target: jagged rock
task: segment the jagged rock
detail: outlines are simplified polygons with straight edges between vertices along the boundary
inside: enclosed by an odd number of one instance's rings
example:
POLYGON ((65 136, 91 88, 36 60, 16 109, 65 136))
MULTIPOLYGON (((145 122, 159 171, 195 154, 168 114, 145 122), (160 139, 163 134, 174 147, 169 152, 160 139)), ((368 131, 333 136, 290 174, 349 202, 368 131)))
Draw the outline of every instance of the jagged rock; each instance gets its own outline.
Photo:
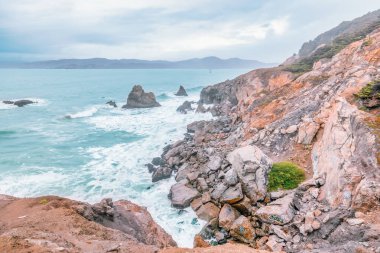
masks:
POLYGON ((220 210, 216 205, 211 202, 209 202, 205 204, 200 206, 196 213, 199 218, 206 221, 209 221, 213 219, 218 217, 220 210))
POLYGON ((298 130, 298 126, 296 125, 291 125, 293 126, 289 126, 285 131, 286 134, 290 134, 294 133, 298 130))
POLYGON ((175 180, 178 182, 182 180, 187 178, 187 174, 191 173, 191 169, 192 169, 190 165, 186 163, 180 166, 182 167, 179 168, 177 173, 175 177, 175 180))
POLYGON ((196 121, 187 125, 187 132, 190 133, 194 133, 198 131, 200 131, 205 127, 206 123, 206 121, 196 121))
POLYGON ((282 252, 282 251, 285 246, 285 244, 277 241, 279 241, 279 238, 275 235, 271 235, 268 240, 266 244, 269 249, 273 252, 282 252))
POLYGON ((173 185, 170 190, 170 194, 169 194, 173 207, 180 208, 185 208, 189 206, 192 200, 200 196, 199 192, 196 190, 187 186, 186 185, 185 183, 181 181, 173 185))
POLYGON ((193 244, 194 248, 204 248, 212 246, 207 242, 207 241, 202 238, 202 236, 197 234, 197 236, 196 234, 194 238, 194 242, 193 244))
POLYGON ((231 236, 241 241, 246 243, 250 243, 254 241, 255 237, 255 231, 253 227, 247 217, 241 215, 239 218, 234 221, 231 227, 230 232, 231 236))
POLYGON ((320 127, 320 125, 319 124, 314 122, 315 121, 307 121, 300 125, 298 131, 297 142, 302 144, 307 145, 311 144, 320 127))
POLYGON ((239 182, 237 174, 235 170, 233 169, 228 170, 225 174, 225 178, 224 176, 225 179, 224 179, 227 184, 231 186, 233 186, 237 184, 239 182))
POLYGON ((221 184, 216 185, 216 189, 215 187, 211 194, 211 195, 214 200, 219 200, 219 199, 222 195, 224 192, 225 191, 227 190, 228 186, 223 183, 221 184))
POLYGON ((240 213, 234 208, 230 205, 228 204, 224 204, 219 214, 219 226, 223 228, 228 231, 230 230, 232 225, 234 221, 240 217, 240 213))
POLYGON ((156 182, 163 179, 170 178, 172 173, 172 169, 167 167, 159 167, 153 172, 152 177, 152 182, 156 182))
POLYGON ((210 171, 216 171, 221 167, 222 163, 222 161, 223 161, 221 157, 217 156, 211 156, 209 161, 206 166, 207 170, 210 171))
POLYGON ((160 157, 157 157, 153 158, 151 163, 156 166, 164 165, 164 162, 162 158, 160 157))
POLYGON ((128 94, 127 104, 122 107, 123 108, 129 109, 134 108, 146 108, 157 107, 161 106, 156 100, 155 96, 152 92, 148 92, 146 93, 140 85, 135 85, 129 95, 128 94))
POLYGON ((293 219, 295 210, 294 211, 293 205, 293 201, 294 195, 293 193, 286 196, 268 204, 267 206, 264 206, 258 209, 256 213, 256 216, 260 218, 263 222, 265 222, 278 225, 283 225, 288 223, 293 219))
POLYGON ((244 198, 240 201, 236 203, 235 202, 232 206, 237 209, 240 213, 246 216, 249 216, 251 213, 251 209, 252 207, 250 199, 248 199, 245 195, 244 198))
POLYGON ((111 106, 115 108, 117 107, 117 105, 115 101, 109 100, 111 101, 106 102, 106 104, 111 106))
POLYGON ((194 110, 191 105, 192 105, 193 102, 188 101, 184 101, 182 105, 178 107, 176 111, 184 114, 187 114, 188 111, 194 110))
POLYGON ((232 186, 227 189, 222 195, 220 199, 221 202, 224 202, 229 204, 233 204, 242 200, 244 196, 242 192, 242 189, 240 184, 235 185, 237 186, 232 186))
POLYGON ((185 89, 182 85, 180 85, 179 90, 178 89, 177 93, 174 94, 177 96, 188 96, 188 95, 185 89))
POLYGON ((202 194, 202 203, 204 204, 211 201, 211 194, 208 192, 206 192, 202 194))
POLYGON ((254 202, 264 199, 267 191, 268 173, 272 165, 272 161, 258 148, 255 146, 251 145, 236 149, 232 152, 228 154, 227 159, 232 165, 232 169, 234 169, 237 173, 243 189, 244 194, 245 194, 254 202))
POLYGON ((291 241, 292 239, 291 235, 290 234, 285 232, 282 228, 281 226, 275 225, 271 225, 270 227, 271 229, 274 233, 275 234, 280 238, 281 238, 286 241, 291 241))
POLYGON ((196 113, 206 113, 207 111, 203 104, 198 104, 198 106, 196 110, 196 113))

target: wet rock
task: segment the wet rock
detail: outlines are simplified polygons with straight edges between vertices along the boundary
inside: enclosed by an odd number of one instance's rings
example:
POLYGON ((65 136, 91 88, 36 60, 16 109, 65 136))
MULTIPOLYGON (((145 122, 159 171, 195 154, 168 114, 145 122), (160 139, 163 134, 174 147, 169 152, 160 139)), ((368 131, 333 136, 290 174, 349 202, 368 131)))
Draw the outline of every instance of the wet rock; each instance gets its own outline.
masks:
POLYGON ((188 95, 185 89, 182 85, 180 85, 179 90, 178 89, 177 93, 174 94, 177 96, 188 96, 188 95))
POLYGON ((268 173, 272 165, 272 161, 256 146, 251 145, 236 149, 232 152, 228 154, 227 159, 232 165, 232 167, 237 173, 243 189, 244 194, 246 194, 251 200, 255 202, 264 198, 267 192, 268 173))
POLYGON ((167 167, 159 167, 153 172, 152 177, 152 182, 156 182, 163 179, 170 178, 172 173, 172 169, 167 167))
POLYGON ((196 110, 196 113, 206 113, 207 111, 203 104, 199 104, 196 110))
POLYGON ((230 232, 231 236, 241 241, 246 243, 250 243, 254 241, 255 237, 255 231, 253 227, 247 217, 246 217, 242 215, 240 217, 233 222, 230 232))
POLYGON ((239 218, 240 217, 240 213, 234 208, 230 205, 228 204, 224 204, 219 214, 219 226, 223 228, 228 231, 232 228, 231 227, 235 220, 239 218))
POLYGON ((194 238, 194 242, 193 244, 194 248, 203 248, 212 246, 207 242, 207 241, 203 239, 201 235, 197 234, 197 236, 196 234, 194 238))
POLYGON ((235 185, 237 186, 232 186, 227 189, 222 195, 220 199, 221 202, 224 202, 229 204, 233 204, 242 200, 244 196, 242 192, 242 189, 240 184, 235 185))
POLYGON ((29 104, 36 103, 30 100, 17 100, 15 101, 3 101, 4 104, 12 104, 19 107, 22 107, 29 104))
POLYGON ((151 163, 156 166, 164 165, 164 162, 162 158, 160 157, 157 157, 153 158, 151 163))
POLYGON ((196 190, 187 186, 184 182, 178 182, 171 187, 169 196, 171 200, 173 207, 180 208, 185 208, 189 206, 192 200, 200 196, 199 192, 196 190))
POLYGON ((152 92, 148 92, 146 93, 140 85, 135 85, 129 95, 128 94, 127 104, 122 107, 123 108, 129 109, 136 108, 148 108, 161 106, 156 100, 155 96, 152 92))
POLYGON ((220 210, 216 205, 211 202, 209 202, 201 206, 200 207, 196 212, 197 216, 201 219, 207 221, 209 221, 213 219, 218 217, 220 210))
POLYGON ((184 101, 182 105, 177 108, 176 111, 184 114, 188 114, 186 113, 189 111, 195 110, 192 107, 192 103, 194 102, 184 101))
POLYGON ((115 108, 117 107, 117 105, 115 101, 109 100, 111 101, 106 102, 106 104, 111 106, 115 108))
POLYGON ((256 216, 260 218, 263 222, 265 222, 278 225, 283 225, 288 223, 293 219, 295 211, 293 207, 293 202, 294 194, 290 194, 286 196, 268 204, 267 206, 264 206, 258 209, 256 213, 256 216))

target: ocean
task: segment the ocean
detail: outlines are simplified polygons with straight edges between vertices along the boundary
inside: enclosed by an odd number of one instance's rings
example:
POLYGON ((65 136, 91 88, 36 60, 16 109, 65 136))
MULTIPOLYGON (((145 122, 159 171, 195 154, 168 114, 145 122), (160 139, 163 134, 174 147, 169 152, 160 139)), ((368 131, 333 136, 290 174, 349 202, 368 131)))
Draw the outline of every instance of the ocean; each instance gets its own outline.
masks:
POLYGON ((213 118, 210 114, 189 113, 185 115, 176 112, 176 108, 186 100, 198 101, 202 87, 233 78, 248 70, 181 70, 177 69, 131 70, 82 70, 0 69, 0 100, 30 99, 38 103, 20 108, 0 103, 0 193, 21 197, 31 197, 45 195, 55 195, 95 203, 106 197, 129 200, 146 207, 153 217, 176 241, 181 247, 192 247, 194 235, 200 231, 205 222, 193 220, 197 217, 190 207, 182 211, 171 207, 167 196, 171 185, 176 182, 173 178, 152 183, 150 174, 144 165, 161 154, 163 147, 183 138, 187 125, 193 121, 213 118), (145 90, 154 92, 161 106, 156 108, 121 110, 131 89, 134 84, 141 84, 145 90), (179 85, 184 85, 190 97, 177 97, 173 94, 178 90, 179 85), (117 102, 119 108, 114 108, 104 104, 111 99, 117 102))

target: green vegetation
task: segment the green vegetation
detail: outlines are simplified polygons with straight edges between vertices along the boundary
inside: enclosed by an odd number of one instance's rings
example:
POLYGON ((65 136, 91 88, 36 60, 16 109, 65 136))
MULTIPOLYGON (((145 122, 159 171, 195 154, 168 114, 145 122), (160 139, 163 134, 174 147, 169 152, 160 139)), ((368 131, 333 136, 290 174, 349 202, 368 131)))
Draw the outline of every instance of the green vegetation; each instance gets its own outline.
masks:
POLYGON ((274 163, 272 168, 269 174, 269 182, 268 186, 270 191, 274 191, 278 190, 283 189, 287 190, 296 188, 301 182, 305 180, 305 175, 304 171, 295 164, 290 162, 280 162, 278 163, 274 163))
MULTIPOLYGON (((307 57, 301 59, 297 62, 293 64, 286 67, 285 70, 293 73, 300 74, 311 71, 314 63, 324 58, 331 58, 338 53, 347 46, 353 42, 360 40, 366 37, 370 33, 380 26, 380 22, 379 21, 370 25, 364 29, 358 31, 354 33, 344 34, 337 37, 333 40, 331 44, 316 49, 314 53, 307 57)), ((367 40, 363 43, 369 45, 370 41, 367 40)))
POLYGON ((46 199, 42 199, 38 202, 42 205, 44 205, 48 204, 49 201, 46 199))
POLYGON ((368 99, 373 97, 379 99, 380 99, 380 80, 376 80, 374 81, 369 83, 364 87, 360 90, 358 94, 355 95, 361 99, 368 99))

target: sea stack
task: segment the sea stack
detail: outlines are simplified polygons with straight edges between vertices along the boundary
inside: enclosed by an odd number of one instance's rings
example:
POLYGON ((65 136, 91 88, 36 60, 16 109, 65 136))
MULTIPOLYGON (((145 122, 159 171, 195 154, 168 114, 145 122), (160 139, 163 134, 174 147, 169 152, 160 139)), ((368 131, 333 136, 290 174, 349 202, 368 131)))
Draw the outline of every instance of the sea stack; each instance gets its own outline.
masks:
POLYGON ((180 85, 179 90, 178 89, 177 93, 174 94, 177 96, 188 96, 188 95, 185 89, 182 85, 180 85))
POLYGON ((30 100, 28 100, 22 99, 24 100, 10 101, 3 101, 4 104, 10 104, 20 107, 22 107, 26 105, 36 103, 30 100))
POLYGON ((136 108, 148 108, 157 107, 161 106, 156 100, 155 96, 153 92, 145 92, 141 85, 135 85, 129 95, 128 94, 127 104, 122 107, 123 108, 129 109, 136 108))

